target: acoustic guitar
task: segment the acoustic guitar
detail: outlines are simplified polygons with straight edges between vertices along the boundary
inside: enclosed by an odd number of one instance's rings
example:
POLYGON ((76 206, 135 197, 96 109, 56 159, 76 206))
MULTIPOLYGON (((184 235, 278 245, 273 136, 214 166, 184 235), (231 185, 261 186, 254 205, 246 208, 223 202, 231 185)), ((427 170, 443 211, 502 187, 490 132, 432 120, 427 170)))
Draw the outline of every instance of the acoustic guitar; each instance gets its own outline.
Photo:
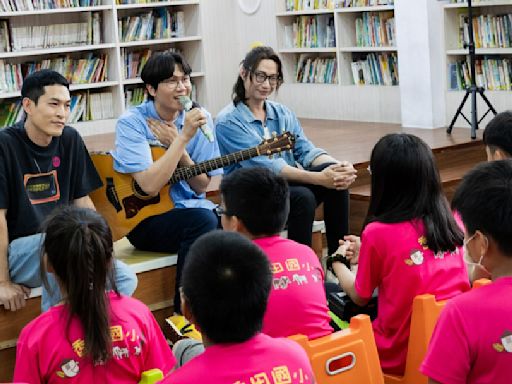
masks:
MULTIPOLYGON (((113 158, 109 153, 101 152, 90 153, 92 160, 103 182, 103 186, 89 194, 97 210, 104 216, 111 228, 114 240, 115 241, 125 236, 139 223, 149 217, 167 212, 174 207, 169 194, 170 185, 182 180, 186 180, 201 174, 258 156, 267 156, 287 150, 291 150, 294 145, 295 138, 289 131, 282 134, 263 141, 260 145, 189 166, 176 169, 167 185, 163 187, 159 194, 155 196, 149 196, 142 190, 130 174, 123 174, 113 170, 113 158)), ((153 160, 157 160, 164 154, 166 149, 162 147, 151 146, 153 160)))

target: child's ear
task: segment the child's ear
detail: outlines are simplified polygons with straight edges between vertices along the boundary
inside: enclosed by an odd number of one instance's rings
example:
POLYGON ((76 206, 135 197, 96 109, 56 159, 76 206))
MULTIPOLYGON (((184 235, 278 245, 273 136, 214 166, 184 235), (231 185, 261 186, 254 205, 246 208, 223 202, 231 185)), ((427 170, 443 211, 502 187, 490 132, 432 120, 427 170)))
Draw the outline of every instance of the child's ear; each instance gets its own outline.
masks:
POLYGON ((183 315, 189 322, 194 324, 197 330, 200 331, 200 328, 196 321, 191 309, 189 302, 185 295, 184 295, 182 290, 180 290, 181 304, 181 311, 183 315))
POLYGON ((505 160, 511 157, 510 156, 510 155, 500 148, 497 148, 494 153, 494 160, 505 160))

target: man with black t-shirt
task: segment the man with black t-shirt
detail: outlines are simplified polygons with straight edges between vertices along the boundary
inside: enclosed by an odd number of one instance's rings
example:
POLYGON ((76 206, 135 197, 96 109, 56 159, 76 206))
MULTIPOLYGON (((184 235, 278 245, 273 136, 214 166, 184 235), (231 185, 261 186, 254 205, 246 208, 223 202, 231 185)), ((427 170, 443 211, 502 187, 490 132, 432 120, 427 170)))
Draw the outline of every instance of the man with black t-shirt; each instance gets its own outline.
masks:
MULTIPOLYGON (((22 103, 26 116, 26 120, 0 131, 0 303, 8 310, 14 311, 23 307, 31 288, 41 286, 40 267, 40 249, 43 234, 39 233, 40 225, 54 208, 61 205, 70 204, 94 209, 94 205, 88 196, 90 192, 101 186, 101 181, 96 171, 81 137, 75 129, 65 125, 70 113, 70 100, 69 85, 66 79, 56 71, 42 70, 28 76, 23 83, 22 92, 22 103)), ((135 289, 137 280, 133 272, 123 263, 116 261, 116 283, 121 293, 131 295, 135 289)), ((50 292, 43 288, 42 307, 44 311, 60 300, 59 289, 52 275, 47 275, 50 292)))

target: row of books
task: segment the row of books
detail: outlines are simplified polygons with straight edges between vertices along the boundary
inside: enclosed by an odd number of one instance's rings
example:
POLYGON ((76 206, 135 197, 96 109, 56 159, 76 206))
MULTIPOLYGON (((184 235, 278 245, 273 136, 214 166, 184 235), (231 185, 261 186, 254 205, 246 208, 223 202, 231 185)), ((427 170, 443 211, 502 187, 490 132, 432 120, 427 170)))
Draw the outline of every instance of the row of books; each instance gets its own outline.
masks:
POLYGON ((298 16, 292 25, 288 25, 284 27, 285 37, 285 47, 290 48, 310 48, 331 47, 335 47, 336 43, 335 38, 334 19, 333 15, 325 14, 320 15, 310 16, 298 16))
MULTIPOLYGON (((480 15, 473 18, 473 33, 475 45, 476 48, 508 48, 512 46, 512 14, 496 15, 489 15, 480 15)), ((463 48, 465 43, 469 42, 469 18, 465 15, 461 14, 459 20, 459 36, 458 47, 463 48)))
POLYGON ((363 12, 361 17, 356 18, 355 22, 356 36, 356 45, 359 47, 380 47, 395 46, 396 42, 395 37, 395 21, 393 12, 363 12))
POLYGON ((337 71, 337 62, 336 58, 312 57, 302 53, 298 58, 295 73, 295 81, 299 83, 315 83, 336 84, 338 80, 337 71))
POLYGON ((97 56, 92 53, 87 53, 84 58, 71 58, 68 56, 64 56, 32 62, 13 64, 0 60, 0 93, 16 92, 20 90, 22 85, 23 79, 30 74, 41 69, 52 69, 62 74, 71 84, 83 84, 107 81, 108 65, 108 56, 104 54, 97 56))
POLYGON ((398 85, 399 81, 398 76, 398 62, 396 53, 369 53, 366 58, 356 59, 351 63, 351 67, 354 84, 359 85, 386 85, 384 86, 398 85))
POLYGON ((185 29, 184 12, 180 11, 176 12, 171 12, 166 8, 158 8, 152 11, 134 16, 128 16, 118 20, 120 40, 124 42, 156 39, 160 39, 176 37, 181 37, 185 35, 185 29))
MULTIPOLYGON (((456 4, 459 3, 466 3, 469 1, 465 0, 450 0, 450 3, 456 4)), ((472 4, 483 3, 489 1, 494 1, 492 0, 472 0, 472 4)))
POLYGON ((80 92, 76 93, 71 96, 71 111, 68 119, 69 123, 75 123, 79 121, 89 121, 113 118, 114 116, 113 96, 112 92, 92 92, 88 91, 86 92, 80 92))
POLYGON ((79 7, 96 6, 101 4, 101 0, 0 0, 0 12, 6 12, 27 11, 40 10, 53 9, 66 8, 79 7))
MULTIPOLYGON (((482 87, 488 90, 512 90, 512 59, 506 58, 505 59, 484 57, 486 58, 476 60, 475 65, 476 78, 475 81, 478 87, 482 87)), ((452 90, 463 90, 470 86, 471 80, 469 61, 465 60, 449 64, 449 88, 452 90)))
POLYGON ((31 25, 30 21, 23 21, 16 18, 16 24, 11 21, 10 32, 8 28, 7 33, 2 29, 4 24, 0 24, 1 35, 3 36, 3 43, 0 43, 0 47, 7 51, 18 51, 47 48, 66 46, 76 46, 98 44, 101 42, 101 25, 100 14, 97 12, 85 12, 81 14, 85 18, 84 22, 46 25, 31 25))
POLYGON ((390 5, 394 5, 394 0, 285 0, 285 7, 286 11, 301 11, 305 10, 328 9, 351 7, 363 7, 367 6, 390 5))
POLYGON ((394 5, 394 0, 337 0, 336 3, 336 7, 340 8, 349 7, 364 7, 369 6, 390 5, 394 5))
POLYGON ((180 49, 172 47, 164 51, 153 51, 150 49, 146 49, 133 51, 129 51, 126 49, 121 49, 121 58, 123 65, 122 65, 124 72, 124 79, 131 79, 140 77, 142 69, 151 55, 158 52, 175 52, 182 53, 180 49))

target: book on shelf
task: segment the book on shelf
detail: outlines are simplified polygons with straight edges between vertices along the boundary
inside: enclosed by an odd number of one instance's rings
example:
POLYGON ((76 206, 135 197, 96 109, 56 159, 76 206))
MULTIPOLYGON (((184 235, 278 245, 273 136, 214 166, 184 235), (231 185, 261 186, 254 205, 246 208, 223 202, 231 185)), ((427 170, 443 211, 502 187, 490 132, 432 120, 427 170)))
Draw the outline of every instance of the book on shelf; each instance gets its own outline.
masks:
POLYGON ((321 14, 323 15, 305 16, 298 16, 290 27, 285 27, 285 44, 292 44, 292 46, 287 46, 287 48, 312 48, 335 47, 336 43, 335 39, 334 24, 334 16, 330 14, 321 14))
MULTIPOLYGON (((482 87, 491 91, 497 91, 504 90, 508 91, 512 90, 512 59, 508 58, 501 58, 486 57, 482 58, 477 58, 475 62, 475 67, 476 77, 475 81, 478 87, 482 87)), ((449 64, 448 72, 449 76, 449 90, 463 90, 470 86, 471 82, 470 68, 468 59, 462 60, 449 64)))
POLYGON ((396 53, 370 53, 364 58, 356 59, 351 63, 351 67, 354 84, 359 85, 378 85, 393 86, 398 85, 398 62, 396 53))
POLYGON ((13 101, 4 101, 0 102, 0 128, 4 128, 10 126, 23 119, 24 113, 22 106, 21 100, 19 99, 13 101))
POLYGON ((394 14, 391 10, 390 12, 363 12, 361 17, 357 17, 355 21, 356 39, 356 45, 359 47, 382 47, 395 46, 395 23, 394 14))
POLYGON ((124 42, 171 38, 176 37, 181 37, 185 36, 185 29, 184 12, 180 11, 176 12, 172 12, 166 8, 158 8, 154 10, 133 16, 127 16, 118 20, 120 40, 124 42))
POLYGON ((4 60, 0 59, 0 93, 8 93, 15 92, 21 89, 21 87, 23 80, 21 66, 21 64, 13 64, 9 63, 4 60))
POLYGON ((82 121, 87 121, 114 118, 113 97, 112 92, 95 92, 87 91, 85 92, 74 92, 71 96, 70 116, 68 120, 70 124, 82 121))
POLYGON ((177 48, 172 47, 165 50, 158 50, 154 51, 150 49, 146 49, 130 51, 128 49, 124 48, 121 49, 121 58, 123 65, 123 70, 124 79, 131 79, 140 77, 141 72, 143 68, 150 56, 156 53, 165 52, 175 52, 183 54, 181 50, 177 48))
POLYGON ((297 61, 295 72, 295 81, 298 83, 312 83, 335 84, 337 83, 337 62, 336 58, 322 57, 316 57, 306 54, 301 54, 297 61))
MULTIPOLYGON (((455 4, 466 4, 469 2, 466 0, 450 0, 450 3, 455 4)), ((472 0, 472 4, 484 3, 488 1, 494 1, 492 0, 472 0)))
POLYGON ((394 5, 394 0, 335 0, 335 8, 360 7, 376 6, 383 5, 394 5))
POLYGON ((43 10, 67 8, 96 6, 101 5, 101 0, 43 0, 45 1, 37 0, 0 0, 0 12, 9 12, 26 11, 43 10))
POLYGON ((11 51, 18 51, 59 47, 99 44, 102 40, 101 35, 101 15, 97 12, 84 12, 82 16, 86 19, 81 22, 44 25, 32 25, 33 23, 28 20, 18 18, 11 20, 9 41, 11 42, 11 51))
MULTIPOLYGON (((495 15, 479 15, 473 18, 473 33, 475 45, 476 48, 510 48, 512 43, 512 13, 507 14, 495 15)), ((459 16, 459 25, 458 48, 464 48, 464 43, 469 40, 469 19, 467 13, 461 13, 459 16)))
POLYGON ((130 108, 138 105, 145 101, 147 101, 148 97, 148 92, 146 88, 144 87, 135 87, 137 88, 129 89, 125 90, 124 95, 125 93, 125 109, 129 109, 130 108))

